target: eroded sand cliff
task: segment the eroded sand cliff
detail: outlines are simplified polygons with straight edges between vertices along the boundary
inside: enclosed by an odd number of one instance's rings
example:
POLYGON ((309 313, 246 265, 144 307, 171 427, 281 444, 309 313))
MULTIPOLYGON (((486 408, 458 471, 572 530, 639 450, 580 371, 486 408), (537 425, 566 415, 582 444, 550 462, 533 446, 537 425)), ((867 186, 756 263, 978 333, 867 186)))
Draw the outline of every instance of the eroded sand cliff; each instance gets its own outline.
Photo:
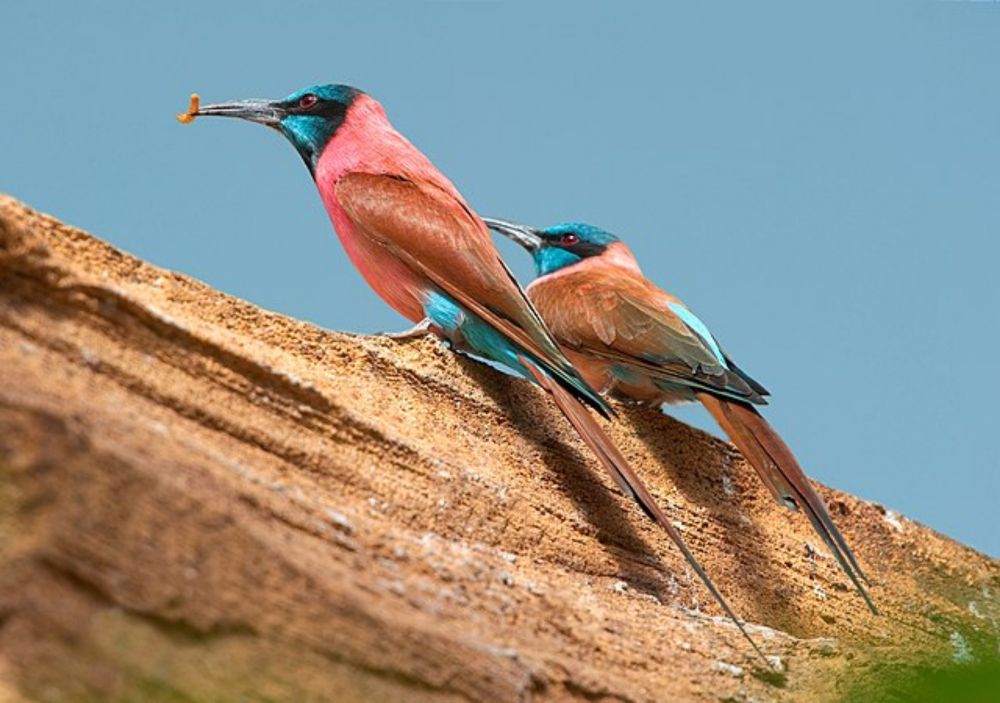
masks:
POLYGON ((29 700, 282 701, 831 700, 906 665, 988 658, 997 655, 1000 587, 998 563, 899 515, 835 490, 821 491, 874 583, 872 591, 885 616, 871 616, 802 517, 776 506, 734 448, 654 411, 625 408, 610 431, 683 531, 690 545, 767 653, 780 657, 784 674, 766 674, 665 537, 623 498, 539 390, 449 353, 433 340, 406 342, 329 332, 252 306, 178 274, 156 268, 7 198, 0 201, 0 694, 29 700))

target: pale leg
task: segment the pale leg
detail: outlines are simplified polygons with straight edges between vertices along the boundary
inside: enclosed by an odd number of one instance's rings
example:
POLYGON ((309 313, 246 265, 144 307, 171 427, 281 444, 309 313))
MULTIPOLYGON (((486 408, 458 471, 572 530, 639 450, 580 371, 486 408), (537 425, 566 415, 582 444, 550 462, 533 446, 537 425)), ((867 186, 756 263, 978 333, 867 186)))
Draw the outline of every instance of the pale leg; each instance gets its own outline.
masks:
POLYGON ((384 336, 396 340, 404 340, 417 339, 428 335, 433 334, 431 319, 426 318, 409 329, 400 332, 392 333, 383 333, 384 336))

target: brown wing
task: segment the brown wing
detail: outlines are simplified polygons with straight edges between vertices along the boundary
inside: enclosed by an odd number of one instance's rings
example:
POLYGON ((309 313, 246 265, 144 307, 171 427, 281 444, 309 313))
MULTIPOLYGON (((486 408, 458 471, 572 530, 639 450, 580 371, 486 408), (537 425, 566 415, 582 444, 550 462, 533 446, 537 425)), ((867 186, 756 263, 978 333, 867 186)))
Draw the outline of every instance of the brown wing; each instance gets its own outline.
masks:
POLYGON ((531 286, 531 299, 559 341, 568 347, 634 368, 656 378, 755 402, 763 402, 759 395, 738 372, 724 365, 703 338, 670 309, 669 304, 680 302, 638 274, 615 266, 594 265, 576 272, 567 271, 548 280, 542 279, 531 286))
POLYGON ((397 258, 533 356, 558 378, 605 415, 611 412, 610 407, 582 379, 565 356, 527 297, 501 259, 484 224, 465 204, 434 185, 394 176, 353 173, 340 178, 335 187, 337 200, 354 225, 367 237, 385 247, 397 258))

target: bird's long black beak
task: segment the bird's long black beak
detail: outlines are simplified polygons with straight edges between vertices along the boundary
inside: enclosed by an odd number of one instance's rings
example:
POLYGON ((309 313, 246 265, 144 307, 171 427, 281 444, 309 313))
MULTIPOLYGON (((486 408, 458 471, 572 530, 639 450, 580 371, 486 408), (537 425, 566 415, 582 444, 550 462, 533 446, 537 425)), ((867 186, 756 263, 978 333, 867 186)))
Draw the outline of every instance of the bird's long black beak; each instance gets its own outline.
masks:
POLYGON ((286 116, 286 111, 280 102, 260 99, 251 99, 201 106, 194 115, 199 116, 215 116, 236 118, 250 121, 273 127, 277 127, 282 119, 286 116))
POLYGON ((488 227, 519 244, 528 251, 532 252, 540 248, 543 241, 537 230, 528 226, 493 218, 482 218, 488 227))

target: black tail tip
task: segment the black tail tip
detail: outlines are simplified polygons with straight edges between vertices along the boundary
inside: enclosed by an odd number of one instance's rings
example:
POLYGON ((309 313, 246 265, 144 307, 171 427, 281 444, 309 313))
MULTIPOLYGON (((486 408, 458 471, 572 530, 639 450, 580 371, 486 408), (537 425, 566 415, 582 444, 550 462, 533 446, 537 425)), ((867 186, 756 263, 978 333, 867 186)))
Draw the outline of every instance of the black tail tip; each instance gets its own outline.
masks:
POLYGON ((577 392, 573 392, 577 399, 594 410, 605 419, 611 421, 618 417, 617 411, 605 400, 599 396, 593 397, 584 393, 577 392))

